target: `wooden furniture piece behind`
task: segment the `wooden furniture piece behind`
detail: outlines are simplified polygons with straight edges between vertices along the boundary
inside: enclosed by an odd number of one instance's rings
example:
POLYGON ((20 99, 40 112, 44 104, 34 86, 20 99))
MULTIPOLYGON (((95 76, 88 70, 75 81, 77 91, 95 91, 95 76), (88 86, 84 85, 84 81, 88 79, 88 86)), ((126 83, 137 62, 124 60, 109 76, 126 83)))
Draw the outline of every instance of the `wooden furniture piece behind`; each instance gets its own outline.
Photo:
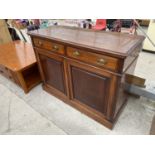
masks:
POLYGON ((31 89, 35 86, 41 82, 40 74, 39 73, 35 56, 34 51, 31 44, 20 41, 15 41, 13 42, 12 42, 0 45, 0 74, 1 74, 17 84, 23 89, 25 93, 28 93, 30 89, 31 89))
POLYGON ((150 135, 155 135, 155 117, 154 115, 152 122, 151 128, 150 131, 150 135))
POLYGON ((5 22, 5 20, 0 19, 0 44, 7 43, 11 41, 12 41, 9 31, 5 22))
POLYGON ((39 67, 43 82, 43 89, 86 114, 99 122, 112 129, 113 125, 116 120, 118 115, 127 99, 127 95, 124 90, 124 84, 126 76, 133 73, 136 63, 144 38, 143 36, 138 36, 109 32, 104 32, 59 26, 54 26, 47 29, 42 29, 35 31, 29 33, 31 36, 39 67))
MULTIPOLYGON (((151 20, 148 28, 147 34, 154 43, 155 45, 155 20, 151 20)), ((155 46, 152 45, 150 41, 146 38, 144 42, 143 49, 143 50, 151 52, 155 52, 155 46)))
POLYGON ((138 19, 140 26, 149 26, 150 20, 148 19, 138 19))

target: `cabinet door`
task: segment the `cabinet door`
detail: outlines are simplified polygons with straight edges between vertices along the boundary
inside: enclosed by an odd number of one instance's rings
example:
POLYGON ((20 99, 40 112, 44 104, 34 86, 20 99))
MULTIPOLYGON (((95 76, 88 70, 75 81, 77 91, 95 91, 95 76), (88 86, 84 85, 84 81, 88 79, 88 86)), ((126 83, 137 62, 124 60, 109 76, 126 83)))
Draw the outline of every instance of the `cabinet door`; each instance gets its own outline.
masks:
POLYGON ((108 102, 109 102, 109 97, 111 86, 112 77, 111 74, 109 74, 99 69, 95 68, 82 64, 82 65, 78 63, 72 61, 68 62, 68 63, 70 83, 71 100, 77 104, 77 103, 86 107, 94 110, 104 115, 106 115, 108 102))
POLYGON ((38 53, 39 61, 43 76, 42 76, 45 83, 47 85, 59 91, 64 94, 66 94, 65 81, 64 71, 63 60, 61 57, 50 54, 50 56, 45 55, 40 53, 38 53))

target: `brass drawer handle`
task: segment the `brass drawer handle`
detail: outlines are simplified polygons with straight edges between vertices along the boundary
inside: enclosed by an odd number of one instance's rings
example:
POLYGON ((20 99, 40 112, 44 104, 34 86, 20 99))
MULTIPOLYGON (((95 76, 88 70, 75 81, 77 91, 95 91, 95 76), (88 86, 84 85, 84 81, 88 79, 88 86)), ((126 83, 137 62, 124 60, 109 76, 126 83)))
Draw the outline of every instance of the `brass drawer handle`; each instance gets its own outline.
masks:
POLYGON ((97 64, 100 65, 105 65, 107 62, 105 59, 101 58, 97 60, 97 64))
POLYGON ((73 54, 75 56, 79 56, 80 55, 79 51, 74 51, 73 54))
POLYGON ((44 44, 40 41, 38 41, 38 44, 41 46, 44 44))
POLYGON ((55 51, 59 50, 59 48, 56 44, 55 46, 54 44, 53 49, 55 51))

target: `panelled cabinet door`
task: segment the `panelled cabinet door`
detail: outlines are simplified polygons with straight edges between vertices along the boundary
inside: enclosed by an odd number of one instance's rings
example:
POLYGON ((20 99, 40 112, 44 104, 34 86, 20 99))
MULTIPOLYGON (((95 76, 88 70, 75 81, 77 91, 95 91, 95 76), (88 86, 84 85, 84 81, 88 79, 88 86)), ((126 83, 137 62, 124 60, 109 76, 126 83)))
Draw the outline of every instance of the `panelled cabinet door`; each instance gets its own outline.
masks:
POLYGON ((52 56, 52 54, 50 54, 50 56, 45 55, 40 53, 38 53, 39 60, 41 71, 42 69, 43 76, 43 80, 45 83, 47 85, 53 88, 66 95, 66 90, 65 81, 64 70, 63 59, 60 59, 62 58, 56 56, 52 56))
POLYGON ((106 115, 108 102, 109 102, 109 93, 111 88, 111 84, 112 78, 110 74, 103 72, 95 68, 87 67, 88 66, 83 64, 81 65, 73 61, 69 61, 68 63, 70 83, 71 89, 71 100, 75 101, 84 106, 94 109, 98 112, 104 115, 106 115))

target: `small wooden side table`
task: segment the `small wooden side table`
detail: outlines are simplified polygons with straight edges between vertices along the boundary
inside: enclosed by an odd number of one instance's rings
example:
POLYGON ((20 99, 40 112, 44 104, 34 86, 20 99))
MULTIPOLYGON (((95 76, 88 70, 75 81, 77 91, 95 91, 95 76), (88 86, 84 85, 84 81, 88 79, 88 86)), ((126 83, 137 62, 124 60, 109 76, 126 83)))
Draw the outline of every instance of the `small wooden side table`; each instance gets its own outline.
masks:
POLYGON ((14 41, 12 42, 0 45, 0 74, 1 74, 7 78, 14 82, 18 85, 23 89, 25 93, 27 93, 35 86, 41 82, 41 79, 37 65, 37 64, 34 51, 32 45, 28 43, 26 43, 22 41, 14 41))

